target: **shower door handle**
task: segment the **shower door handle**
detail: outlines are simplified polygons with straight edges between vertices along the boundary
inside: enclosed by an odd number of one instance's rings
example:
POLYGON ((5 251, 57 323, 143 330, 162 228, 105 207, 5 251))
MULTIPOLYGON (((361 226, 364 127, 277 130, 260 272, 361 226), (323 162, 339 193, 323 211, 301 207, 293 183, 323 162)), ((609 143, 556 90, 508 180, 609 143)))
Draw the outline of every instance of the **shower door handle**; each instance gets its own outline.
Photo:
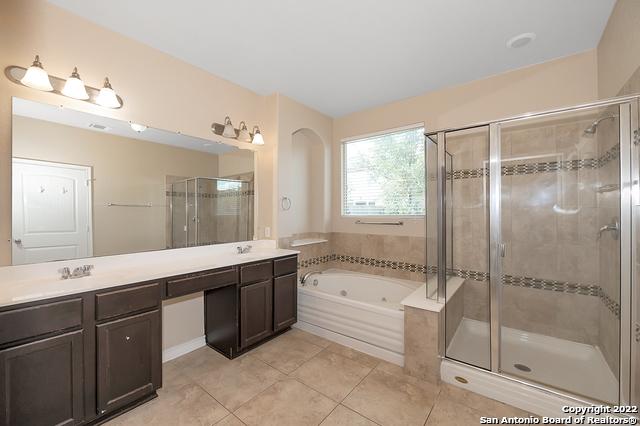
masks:
POLYGON ((498 246, 499 256, 503 258, 506 256, 506 244, 504 243, 499 243, 498 246))

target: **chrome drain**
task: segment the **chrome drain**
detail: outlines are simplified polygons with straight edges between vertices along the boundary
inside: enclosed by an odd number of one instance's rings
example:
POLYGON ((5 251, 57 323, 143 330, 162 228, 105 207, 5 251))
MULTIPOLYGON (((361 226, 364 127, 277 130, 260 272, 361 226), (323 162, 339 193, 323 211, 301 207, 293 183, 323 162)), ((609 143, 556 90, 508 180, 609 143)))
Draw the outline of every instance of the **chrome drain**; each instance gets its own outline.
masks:
POLYGON ((519 370, 525 372, 531 372, 531 368, 523 364, 516 363, 515 365, 514 363, 514 367, 519 370))

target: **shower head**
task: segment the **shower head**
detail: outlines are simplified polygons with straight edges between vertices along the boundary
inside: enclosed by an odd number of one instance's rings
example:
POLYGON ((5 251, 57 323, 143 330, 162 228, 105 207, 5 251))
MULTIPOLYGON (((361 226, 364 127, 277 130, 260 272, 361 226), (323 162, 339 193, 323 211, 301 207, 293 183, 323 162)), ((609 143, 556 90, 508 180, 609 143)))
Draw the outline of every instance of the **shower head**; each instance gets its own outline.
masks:
POLYGON ((612 115, 610 116, 603 117, 593 122, 589 127, 584 130, 584 135, 586 135, 590 136, 596 134, 597 130, 597 128, 600 122, 607 119, 615 119, 616 117, 612 115))

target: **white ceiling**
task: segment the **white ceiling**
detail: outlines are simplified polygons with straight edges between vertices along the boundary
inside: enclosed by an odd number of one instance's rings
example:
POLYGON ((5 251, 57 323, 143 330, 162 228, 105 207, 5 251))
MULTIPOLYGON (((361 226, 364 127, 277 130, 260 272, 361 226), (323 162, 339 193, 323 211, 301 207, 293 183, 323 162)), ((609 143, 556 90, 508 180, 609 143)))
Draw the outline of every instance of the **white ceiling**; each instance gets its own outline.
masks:
POLYGON ((214 154, 221 154, 238 150, 238 148, 218 142, 189 136, 153 128, 148 128, 144 131, 139 133, 132 129, 129 122, 114 119, 61 107, 13 97, 12 110, 14 115, 22 116, 37 119, 92 131, 152 142, 171 146, 214 154), (89 125, 95 124, 105 126, 105 130, 99 130, 89 125))
POLYGON ((51 2, 112 30, 121 33, 263 95, 279 92, 322 112, 335 117, 430 91, 587 50, 596 47, 616 0, 246 0, 223 0, 213 1, 191 0, 50 0, 51 2), (523 32, 535 32, 538 38, 528 46, 518 49, 508 49, 505 44, 508 39, 523 32))

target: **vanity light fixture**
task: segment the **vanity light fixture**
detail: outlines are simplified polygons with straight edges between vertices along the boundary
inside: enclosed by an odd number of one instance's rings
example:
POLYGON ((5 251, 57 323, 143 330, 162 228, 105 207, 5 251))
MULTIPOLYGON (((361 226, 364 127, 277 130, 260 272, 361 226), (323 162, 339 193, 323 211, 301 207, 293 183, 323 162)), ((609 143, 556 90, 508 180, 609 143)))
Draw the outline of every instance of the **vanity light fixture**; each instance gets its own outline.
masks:
POLYGON ((4 71, 6 77, 12 82, 20 85, 38 90, 45 91, 84 101, 96 105, 108 108, 117 109, 123 106, 122 98, 116 94, 112 87, 108 78, 105 79, 101 89, 85 85, 79 76, 77 68, 74 68, 72 74, 67 80, 53 75, 49 75, 44 69, 40 60, 39 55, 35 55, 35 59, 30 67, 26 68, 21 66, 13 65, 7 66, 4 71))
POLYGON ((109 108, 119 108, 121 105, 109 81, 108 77, 105 77, 103 88, 100 91, 96 99, 96 103, 102 106, 109 108))
POLYGON ((257 125, 253 127, 253 131, 249 132, 245 121, 241 121, 238 129, 234 128, 229 116, 225 116, 224 124, 217 123, 215 122, 211 124, 211 130, 214 134, 229 138, 235 139, 244 142, 251 143, 255 145, 264 145, 264 140, 257 125))
POLYGON ((224 122, 224 129, 222 135, 223 136, 229 138, 236 138, 237 136, 236 132, 229 116, 226 116, 224 122))
POLYGON ((46 91, 52 91, 54 90, 50 80, 48 73, 44 69, 38 55, 36 55, 35 59, 30 67, 26 71, 26 72, 20 81, 23 85, 39 90, 46 91))
POLYGON ((90 98, 85 87, 84 83, 81 79, 76 66, 75 66, 71 75, 67 80, 62 90, 62 94, 68 97, 80 100, 86 100, 90 98))
POLYGON ((251 142, 252 141, 252 137, 244 121, 240 121, 239 129, 237 139, 241 141, 247 142, 251 142))
POLYGON ((145 131, 148 127, 144 125, 132 122, 130 122, 130 125, 131 129, 138 133, 141 133, 145 131))
POLYGON ((260 132, 259 126, 255 125, 253 129, 253 133, 252 144, 257 145, 264 145, 264 140, 260 132))

